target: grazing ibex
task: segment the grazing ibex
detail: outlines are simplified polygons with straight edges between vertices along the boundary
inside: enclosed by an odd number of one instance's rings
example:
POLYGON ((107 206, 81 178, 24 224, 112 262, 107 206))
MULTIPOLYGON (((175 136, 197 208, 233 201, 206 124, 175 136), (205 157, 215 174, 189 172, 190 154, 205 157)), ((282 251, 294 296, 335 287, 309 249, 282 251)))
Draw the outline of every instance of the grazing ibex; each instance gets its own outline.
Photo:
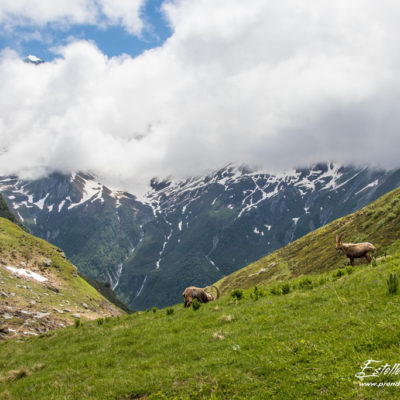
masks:
POLYGON ((216 300, 220 297, 220 293, 218 288, 215 286, 208 286, 204 288, 200 288, 192 286, 190 286, 185 289, 182 295, 183 295, 184 299, 184 307, 190 307, 191 303, 192 303, 193 299, 197 299, 200 303, 205 303, 216 300), (215 289, 217 293, 217 297, 215 299, 214 297, 211 293, 207 293, 206 290, 210 287, 211 287, 215 289))
POLYGON ((376 250, 375 246, 368 242, 358 243, 352 244, 354 243, 342 243, 340 240, 342 235, 336 237, 336 250, 342 250, 343 252, 350 260, 351 265, 354 265, 354 258, 360 258, 365 257, 368 263, 370 263, 372 259, 370 252, 374 252, 376 250))

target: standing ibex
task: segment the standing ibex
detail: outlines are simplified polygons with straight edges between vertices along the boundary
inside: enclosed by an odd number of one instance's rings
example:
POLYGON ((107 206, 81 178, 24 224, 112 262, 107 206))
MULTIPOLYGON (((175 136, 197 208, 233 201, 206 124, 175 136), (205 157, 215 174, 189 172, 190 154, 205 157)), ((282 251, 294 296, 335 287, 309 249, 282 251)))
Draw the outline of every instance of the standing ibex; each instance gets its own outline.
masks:
POLYGON ((368 263, 370 263, 372 259, 370 252, 374 252, 376 250, 375 246, 368 242, 358 243, 352 244, 354 243, 341 243, 340 240, 342 235, 336 237, 336 250, 342 250, 343 252, 350 260, 351 265, 354 265, 354 258, 360 258, 365 257, 368 263))
POLYGON ((190 286, 185 289, 182 295, 183 295, 184 299, 184 307, 190 307, 191 303, 192 303, 193 299, 197 299, 200 303, 206 303, 210 301, 214 301, 220 297, 220 293, 218 288, 215 286, 208 286, 204 288, 200 288, 192 286, 190 286), (216 288, 215 289, 217 293, 217 297, 215 299, 214 297, 211 293, 207 293, 206 290, 210 287, 216 288))

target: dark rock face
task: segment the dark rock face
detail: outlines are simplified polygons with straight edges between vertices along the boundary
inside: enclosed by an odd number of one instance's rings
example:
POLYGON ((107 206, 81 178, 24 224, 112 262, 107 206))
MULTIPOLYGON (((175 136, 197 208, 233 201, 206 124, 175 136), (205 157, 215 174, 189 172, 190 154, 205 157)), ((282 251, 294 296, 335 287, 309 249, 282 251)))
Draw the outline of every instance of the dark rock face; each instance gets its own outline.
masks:
POLYGON ((182 301, 181 294, 184 288, 191 285, 203 287, 279 248, 332 220, 357 210, 389 191, 400 186, 400 170, 390 171, 329 164, 321 164, 305 169, 299 169, 280 175, 274 175, 231 165, 204 177, 190 178, 180 182, 153 180, 144 204, 129 193, 112 191, 87 174, 75 174, 68 176, 57 174, 32 182, 24 182, 14 178, 0 178, 0 188, 8 203, 35 234, 49 240, 64 250, 81 272, 101 281, 108 281, 121 299, 133 309, 165 306, 182 301))

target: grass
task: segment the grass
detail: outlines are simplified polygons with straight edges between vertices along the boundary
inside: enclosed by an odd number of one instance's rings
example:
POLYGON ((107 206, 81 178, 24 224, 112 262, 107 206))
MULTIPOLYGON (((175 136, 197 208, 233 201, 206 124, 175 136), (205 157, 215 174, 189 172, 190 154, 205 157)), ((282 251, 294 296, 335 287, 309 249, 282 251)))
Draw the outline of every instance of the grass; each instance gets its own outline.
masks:
MULTIPOLYGON (((340 276, 332 271, 314 275, 311 280, 312 284, 300 286, 301 279, 289 280, 290 292, 284 295, 272 295, 267 287, 257 288, 264 294, 255 301, 253 288, 244 292, 240 302, 226 296, 213 303, 204 304, 195 312, 180 305, 172 307, 175 313, 159 312, 139 312, 114 318, 103 319, 101 323, 86 322, 77 327, 71 327, 34 338, 0 343, 0 376, 4 378, 0 391, 0 398, 17 399, 275 399, 307 399, 316 397, 330 399, 392 399, 398 396, 398 387, 377 388, 360 386, 360 381, 354 376, 367 359, 382 360, 392 365, 399 362, 400 324, 400 295, 388 295, 386 280, 392 273, 399 272, 400 244, 395 244, 386 262, 373 266, 361 266, 340 276), (13 371, 26 371, 17 379, 10 380, 13 371)), ((396 377, 383 377, 380 381, 397 381, 396 377)))
MULTIPOLYGON (((221 279, 217 285, 223 293, 228 293, 232 290, 242 288, 246 289, 261 284, 268 284, 274 282, 283 281, 305 275, 327 271, 334 269, 340 264, 348 265, 348 260, 342 253, 335 250, 335 236, 343 233, 343 242, 357 242, 370 241, 376 246, 377 250, 376 256, 383 255, 394 241, 399 238, 400 214, 400 189, 396 189, 357 212, 336 220, 319 229, 314 231, 261 259, 221 279)), ((355 261, 359 264, 367 262, 363 259, 355 261)))

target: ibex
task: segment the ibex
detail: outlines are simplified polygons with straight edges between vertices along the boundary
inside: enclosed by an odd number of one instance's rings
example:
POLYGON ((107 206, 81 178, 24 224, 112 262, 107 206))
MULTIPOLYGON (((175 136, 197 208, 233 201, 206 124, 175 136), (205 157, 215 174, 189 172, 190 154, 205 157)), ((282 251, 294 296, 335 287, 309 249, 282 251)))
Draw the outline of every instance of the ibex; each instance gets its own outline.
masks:
POLYGON ((373 257, 368 253, 376 251, 375 246, 368 242, 358 243, 352 244, 354 243, 344 243, 340 242, 341 237, 342 235, 336 237, 336 250, 342 250, 343 252, 350 260, 351 265, 354 265, 354 258, 360 258, 365 257, 368 263, 370 263, 373 257))
POLYGON ((215 286, 208 286, 204 288, 200 288, 192 286, 190 286, 185 289, 182 295, 183 295, 184 299, 184 307, 190 307, 191 303, 192 303, 193 299, 197 299, 200 303, 205 303, 216 300, 220 297, 220 293, 218 288, 215 286), (217 296, 215 299, 214 297, 211 293, 207 293, 206 291, 209 287, 213 287, 216 291, 217 292, 217 296))

